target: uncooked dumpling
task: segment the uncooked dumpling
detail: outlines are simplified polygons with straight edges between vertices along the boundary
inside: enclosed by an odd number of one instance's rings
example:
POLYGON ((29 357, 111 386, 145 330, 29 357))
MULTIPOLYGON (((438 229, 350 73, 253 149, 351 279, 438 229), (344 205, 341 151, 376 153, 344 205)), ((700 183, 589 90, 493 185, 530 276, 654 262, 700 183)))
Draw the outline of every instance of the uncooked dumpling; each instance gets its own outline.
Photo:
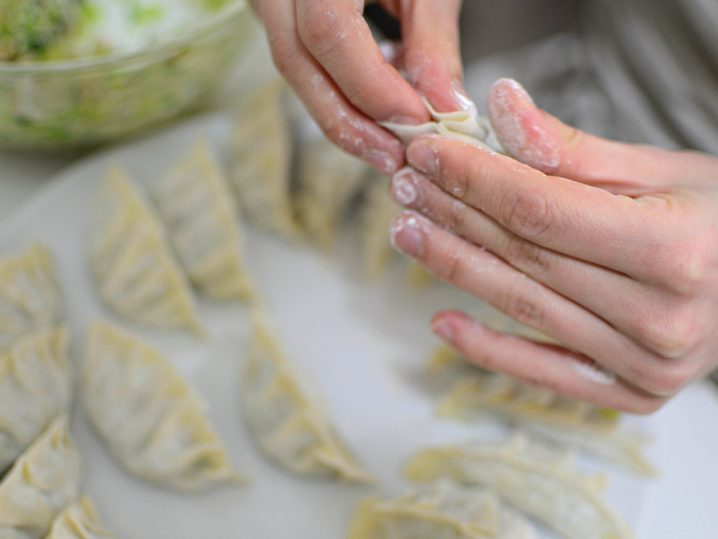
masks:
POLYGON ((238 216, 226 178, 219 162, 206 142, 199 142, 183 162, 157 183, 155 195, 161 215, 168 229, 170 240, 192 282, 204 294, 217 300, 232 299, 246 300, 252 297, 251 281, 244 267, 240 250, 241 242, 238 216))
POLYGON ((91 258, 94 274, 104 301, 118 313, 134 321, 151 326, 173 329, 188 328, 201 334, 202 330, 196 315, 190 287, 171 251, 161 222, 140 192, 120 170, 112 169, 100 191, 95 211, 96 216, 91 247, 91 258))
POLYGON ((395 500, 385 500, 373 497, 362 501, 356 510, 346 539, 485 539, 489 537, 499 539, 535 539, 537 535, 530 523, 517 512, 503 505, 494 492, 477 487, 461 486, 443 477, 429 487, 395 500))
POLYGON ((69 505, 56 517, 52 524, 50 532, 45 539, 116 539, 115 535, 105 529, 101 526, 94 506, 88 497, 83 497, 69 505))
POLYGON ((379 124, 393 133, 406 144, 420 135, 434 133, 471 143, 485 148, 489 150, 506 153, 487 118, 479 116, 475 105, 466 98, 464 110, 445 113, 439 113, 425 100, 424 102, 433 120, 420 125, 408 125, 389 122, 382 122, 379 124))
POLYGON ((45 429, 52 420, 63 412, 69 412, 72 395, 72 384, 71 369, 67 356, 68 332, 64 329, 45 329, 20 338, 0 358, 0 472, 6 469, 45 429))
POLYGON ((127 470, 139 477, 172 488, 185 491, 204 490, 222 483, 233 483, 241 480, 239 474, 230 466, 225 449, 205 415, 206 406, 202 399, 191 389, 168 361, 152 348, 110 324, 95 322, 90 327, 84 366, 84 392, 86 412, 94 427, 113 455, 127 470))
POLYGON ((357 462, 344 445, 313 390, 289 360, 282 353, 269 330, 269 324, 260 313, 254 313, 254 338, 245 371, 243 396, 245 415, 258 444, 263 451, 285 468, 300 475, 341 479, 354 482, 372 482, 372 478, 357 462))
POLYGON ((513 423, 522 425, 533 432, 556 441, 572 445, 640 474, 653 477, 659 473, 642 451, 643 446, 652 439, 648 436, 619 427, 620 413, 561 396, 550 390, 527 386, 508 376, 483 370, 472 366, 455 351, 442 348, 434 355, 429 368, 432 378, 444 372, 443 378, 453 378, 452 387, 441 403, 439 410, 440 414, 470 421, 481 417, 482 412, 495 413, 513 423))
POLYGON ((336 240, 337 229, 352 200, 357 196, 367 177, 369 166, 361 160, 342 151, 322 136, 306 144, 300 158, 298 185, 296 205, 300 221, 308 234, 322 247, 329 248, 333 246, 336 240))
POLYGON ((67 417, 63 414, 53 421, 45 431, 16 462, 0 483, 0 539, 41 539, 46 536, 56 515, 78 495, 81 472, 81 459, 77 448, 69 433, 67 426, 67 417))
POLYGON ((19 336, 41 328, 49 327, 59 322, 62 314, 62 301, 51 255, 46 248, 34 243, 22 255, 0 259, 0 351, 6 349, 19 336))
POLYGON ((291 195, 292 129, 287 103, 289 88, 281 78, 270 82, 242 101, 236 117, 236 124, 231 145, 232 169, 231 179, 241 207, 245 215, 256 224, 291 239, 296 239, 301 232, 292 207, 291 195))
POLYGON ((611 508, 602 495, 607 479, 604 475, 590 476, 580 473, 576 467, 573 453, 548 447, 520 434, 503 443, 475 443, 442 447, 420 451, 411 461, 406 470, 406 476, 413 481, 428 482, 444 476, 468 485, 479 485, 495 489, 513 506, 542 521, 568 539, 630 539, 635 535, 622 518, 611 508))

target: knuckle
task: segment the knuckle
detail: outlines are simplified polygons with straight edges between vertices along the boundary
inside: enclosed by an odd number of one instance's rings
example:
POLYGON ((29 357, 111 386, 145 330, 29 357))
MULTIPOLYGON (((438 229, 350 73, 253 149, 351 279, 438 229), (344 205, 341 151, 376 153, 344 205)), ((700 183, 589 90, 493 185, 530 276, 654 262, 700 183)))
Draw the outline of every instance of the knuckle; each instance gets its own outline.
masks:
POLYGON ((269 39, 269 43, 273 61, 278 71, 283 74, 290 73, 296 65, 297 53, 297 47, 295 41, 281 32, 272 35, 269 39))
POLYGON ((677 308, 671 313, 663 316, 645 315, 635 318, 632 324, 632 330, 638 341, 659 356, 669 359, 674 359, 686 356, 699 341, 701 325, 698 317, 694 315, 689 308, 677 308))
POLYGON ((323 2, 311 2, 301 16, 299 21, 299 30, 302 41, 309 50, 316 56, 321 56, 331 51, 336 43, 342 37, 341 26, 341 20, 323 5, 323 2))
POLYGON ((460 257, 451 256, 446 258, 441 265, 439 270, 437 271, 437 275, 444 281, 454 284, 458 283, 461 278, 463 271, 463 266, 460 257))
POLYGON ((689 362, 678 360, 667 360, 659 357, 657 361, 648 366, 638 369, 634 369, 636 384, 640 387, 654 396, 663 397, 668 397, 673 395, 683 388, 691 381, 695 374, 694 370, 689 362))
POLYGON ((505 296, 499 309, 518 322, 529 327, 537 329, 543 328, 546 316, 545 310, 533 300, 527 297, 521 295, 515 296, 509 295, 505 296))
POLYGON ((529 240, 537 240, 545 236, 557 226, 558 215, 549 203, 548 199, 542 196, 537 192, 529 192, 507 197, 502 204, 502 211, 507 227, 520 236, 529 240))
POLYGON ((530 275, 541 275, 546 273, 549 269, 549 258, 544 250, 518 236, 513 235, 506 240, 504 251, 504 255, 507 262, 521 271, 530 275))

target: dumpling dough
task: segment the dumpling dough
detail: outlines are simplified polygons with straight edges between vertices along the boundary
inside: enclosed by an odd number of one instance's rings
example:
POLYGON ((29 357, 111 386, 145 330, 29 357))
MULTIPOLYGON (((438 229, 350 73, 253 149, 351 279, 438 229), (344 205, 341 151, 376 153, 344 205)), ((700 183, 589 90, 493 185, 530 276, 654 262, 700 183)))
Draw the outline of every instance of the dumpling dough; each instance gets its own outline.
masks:
POLYGON ((0 357, 0 472, 6 469, 45 429, 52 420, 61 413, 69 411, 72 395, 72 384, 71 369, 67 356, 68 332, 64 329, 46 329, 18 339, 10 350, 0 357))
POLYGON ((642 446, 651 440, 648 436, 619 427, 620 413, 613 410, 596 407, 587 403, 563 397, 550 390, 526 386, 506 375, 485 371, 472 366, 455 351, 442 348, 435 355, 429 368, 432 378, 444 371, 453 380, 452 387, 441 403, 439 410, 440 414, 470 421, 480 417, 482 412, 496 413, 512 423, 521 425, 535 433, 561 443, 572 445, 640 474, 654 477, 659 473, 642 451, 642 446))
POLYGON ((346 539, 485 539, 489 537, 497 539, 538 539, 537 534, 531 524, 517 512, 501 504, 495 493, 481 488, 461 486, 443 477, 429 487, 395 500, 383 500, 379 498, 368 498, 358 505, 346 539))
POLYGON ((96 208, 96 216, 91 249, 92 268, 103 298, 116 312, 132 320, 146 325, 172 329, 185 327, 202 334, 202 329, 196 314, 190 287, 178 264, 171 253, 162 224, 142 195, 125 175, 118 169, 112 169, 100 192, 96 208))
POLYGON ((52 524, 50 532, 45 539, 116 539, 115 535, 106 530, 100 525, 95 508, 91 501, 88 497, 82 497, 65 508, 56 518, 52 524))
POLYGON ((49 327, 59 322, 62 314, 62 301, 51 255, 46 248, 34 243, 21 256, 0 259, 0 351, 8 348, 15 339, 21 335, 32 332, 37 329, 49 327))
POLYGON ((465 98, 464 103, 464 110, 445 113, 438 113, 425 99, 424 102, 433 120, 422 125, 407 125, 388 122, 379 123, 393 133, 406 144, 418 136, 431 133, 438 134, 477 145, 489 150, 501 153, 506 153, 487 118, 479 116, 474 103, 465 98))
POLYGON ((84 386, 85 408, 92 424, 115 458, 129 471, 139 477, 177 490, 188 491, 206 490, 219 484, 241 482, 241 477, 229 464, 225 448, 210 425, 205 413, 206 405, 179 375, 171 364, 154 349, 107 323, 95 322, 90 327, 84 366, 84 386))
POLYGON ((580 473, 576 468, 573 453, 557 450, 536 442, 522 435, 518 435, 501 444, 477 443, 442 447, 420 451, 410 462, 405 473, 409 479, 422 482, 434 481, 442 475, 468 485, 480 485, 497 490, 507 501, 520 510, 544 522, 568 539, 629 539, 635 536, 628 525, 608 504, 601 495, 608 481, 604 475, 588 476, 580 473))
POLYGON ((346 448, 319 402, 319 398, 290 361, 283 355, 269 330, 269 324, 262 314, 254 313, 254 337, 244 376, 244 410, 247 421, 261 449, 283 467, 299 475, 334 478, 355 482, 373 482, 373 478, 363 470, 346 448))
POLYGON ((344 152, 335 146, 322 136, 306 144, 300 157, 298 188, 296 203, 299 218, 307 233, 323 248, 332 248, 336 241, 337 228, 352 201, 359 193, 367 177, 369 166, 359 159, 344 152))
POLYGON ((232 299, 247 300, 252 298, 252 284, 243 264, 240 249, 241 242, 238 216, 226 178, 219 162, 206 142, 200 142, 180 165, 159 181, 155 189, 155 197, 162 217, 168 229, 170 239, 193 284, 205 295, 217 300, 232 299))
POLYGON ((0 539, 41 539, 46 536, 56 515, 78 495, 81 472, 81 461, 79 452, 69 433, 67 426, 67 417, 63 414, 53 421, 47 429, 28 449, 17 461, 0 484, 0 539))
POLYGON ((250 220, 260 226, 280 234, 290 239, 296 239, 301 233, 293 210, 291 198, 292 129, 287 101, 290 89, 282 79, 275 79, 241 102, 236 118, 236 124, 231 144, 232 170, 231 178, 241 207, 250 220))

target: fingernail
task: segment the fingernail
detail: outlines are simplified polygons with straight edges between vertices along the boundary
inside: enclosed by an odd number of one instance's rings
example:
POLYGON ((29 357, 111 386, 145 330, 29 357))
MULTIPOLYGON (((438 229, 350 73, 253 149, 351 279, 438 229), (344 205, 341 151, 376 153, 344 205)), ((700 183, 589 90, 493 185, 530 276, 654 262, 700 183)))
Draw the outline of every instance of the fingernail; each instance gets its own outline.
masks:
POLYGON ((579 360, 575 361, 574 366, 575 370, 583 377, 596 383, 602 385, 614 385, 617 376, 612 372, 607 370, 597 363, 589 359, 583 361, 579 360))
POLYGON ((414 180, 414 175, 416 174, 411 168, 403 168, 394 175, 391 184, 391 192, 394 200, 399 204, 404 206, 408 206, 414 203, 419 197, 419 193, 414 180))
POLYGON ((386 175, 389 176, 393 175, 396 171, 398 167, 397 163, 393 156, 389 152, 374 149, 366 151, 363 155, 363 157, 368 163, 381 172, 386 175))
POLYGON ((420 228, 420 224, 417 215, 413 214, 400 216, 391 229, 391 240, 394 247, 406 255, 413 258, 417 258, 421 256, 423 252, 423 232, 420 228))
POLYGON ((407 155, 407 159, 412 166, 424 173, 432 176, 437 173, 439 166, 438 156, 436 150, 425 141, 418 141, 417 143, 410 145, 407 155))
POLYGON ((432 332, 444 340, 449 342, 453 341, 455 333, 453 325, 449 322, 443 319, 439 319, 431 324, 431 328, 432 332))
POLYGON ((514 91, 519 94, 527 101, 532 105, 535 106, 535 103, 532 98, 521 84, 517 81, 513 79, 509 78, 503 78, 496 81, 492 86, 492 88, 501 85, 505 85, 510 87, 514 91))
POLYGON ((476 111, 476 106, 472 100, 469 97, 465 90, 461 81, 453 80, 451 84, 455 98, 461 110, 470 111, 476 111))

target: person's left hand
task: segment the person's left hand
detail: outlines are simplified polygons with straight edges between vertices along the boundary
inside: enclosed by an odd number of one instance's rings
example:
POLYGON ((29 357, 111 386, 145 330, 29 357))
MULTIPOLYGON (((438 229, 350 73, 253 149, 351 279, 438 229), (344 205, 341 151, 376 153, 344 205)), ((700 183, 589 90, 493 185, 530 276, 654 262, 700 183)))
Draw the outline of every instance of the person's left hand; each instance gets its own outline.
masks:
POLYGON ((463 142, 437 136, 423 136, 413 141, 406 151, 410 168, 397 173, 392 182, 393 199, 414 211, 402 213, 391 228, 395 245, 441 278, 469 292, 522 323, 540 331, 563 344, 556 347, 494 332, 461 313, 447 310, 434 316, 431 329, 473 362, 567 396, 634 413, 651 413, 688 383, 715 368, 718 360, 718 160, 698 153, 665 151, 650 147, 616 143, 575 131, 537 108, 516 82, 503 79, 493 86, 488 101, 490 119, 512 159, 463 142))

